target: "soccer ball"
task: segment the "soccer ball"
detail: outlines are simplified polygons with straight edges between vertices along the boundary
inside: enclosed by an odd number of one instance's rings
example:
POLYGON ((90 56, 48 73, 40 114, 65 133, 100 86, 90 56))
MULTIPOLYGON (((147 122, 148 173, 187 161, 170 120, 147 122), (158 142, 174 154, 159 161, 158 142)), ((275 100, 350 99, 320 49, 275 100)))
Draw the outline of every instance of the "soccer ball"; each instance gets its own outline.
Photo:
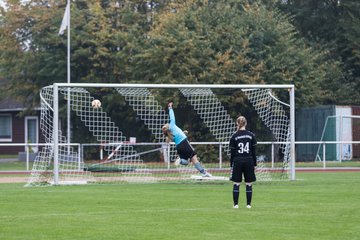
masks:
POLYGON ((101 107, 101 103, 100 100, 96 99, 94 99, 91 104, 94 109, 97 109, 101 107))

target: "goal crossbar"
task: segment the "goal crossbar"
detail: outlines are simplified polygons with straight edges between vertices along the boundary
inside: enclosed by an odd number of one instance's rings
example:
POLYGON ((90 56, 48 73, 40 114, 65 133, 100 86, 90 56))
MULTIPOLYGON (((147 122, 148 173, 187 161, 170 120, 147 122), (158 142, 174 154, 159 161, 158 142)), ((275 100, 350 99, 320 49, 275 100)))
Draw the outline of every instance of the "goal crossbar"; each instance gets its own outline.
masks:
POLYGON ((107 83, 54 83, 53 86, 64 87, 80 87, 84 88, 89 87, 115 88, 123 88, 121 87, 130 88, 179 88, 177 89, 184 88, 202 88, 223 89, 227 88, 240 89, 263 89, 272 88, 285 89, 294 90, 294 84, 271 84, 267 85, 263 84, 133 84, 129 83, 125 84, 107 83))

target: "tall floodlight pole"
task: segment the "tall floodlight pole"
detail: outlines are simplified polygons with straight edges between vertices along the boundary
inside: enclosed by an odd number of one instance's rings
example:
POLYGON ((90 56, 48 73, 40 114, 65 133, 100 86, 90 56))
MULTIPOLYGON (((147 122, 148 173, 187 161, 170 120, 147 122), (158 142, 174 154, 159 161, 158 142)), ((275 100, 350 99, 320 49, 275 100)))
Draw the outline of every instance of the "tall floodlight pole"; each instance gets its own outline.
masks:
MULTIPOLYGON (((67 3, 65 11, 59 31, 59 35, 63 35, 65 30, 66 28, 67 30, 67 84, 71 84, 71 79, 70 58, 70 11, 70 0, 67 0, 67 3)), ((70 92, 70 88, 67 88, 67 143, 71 144, 70 124, 71 123, 70 118, 70 102, 71 104, 70 96, 71 96, 70 92)), ((68 152, 70 152, 70 145, 68 145, 68 152)))
MULTIPOLYGON (((70 0, 67 0, 68 11, 67 26, 68 26, 67 29, 67 83, 71 83, 71 77, 70 58, 70 21, 71 17, 70 4, 70 0)), ((67 93, 67 140, 68 144, 72 143, 71 142, 71 132, 70 134, 71 125, 70 127, 71 121, 70 113, 71 115, 70 102, 71 104, 70 95, 70 88, 68 88, 67 93)), ((69 151, 67 152, 70 153, 70 145, 69 144, 68 147, 69 151)))
MULTIPOLYGON (((67 30, 67 84, 71 84, 71 79, 70 56, 70 17, 71 19, 70 14, 71 13, 70 8, 70 0, 67 0, 67 3, 65 11, 58 34, 63 35, 66 28, 67 30)), ((70 96, 71 96, 69 87, 67 87, 67 135, 68 151, 68 155, 70 155, 70 145, 71 141, 70 126, 71 121, 70 120, 70 102, 71 104, 70 96)), ((54 164, 58 164, 58 145, 54 150, 54 164)), ((58 133, 54 135, 54 143, 58 143, 58 133)), ((54 122, 58 121, 59 114, 54 115, 54 122)), ((55 176, 57 176, 58 176, 58 165, 55 169, 54 167, 55 176)), ((54 132, 58 132, 58 124, 54 125, 54 132)), ((55 92, 56 90, 56 95, 59 88, 57 87, 55 88, 54 89, 54 95, 55 97, 55 92)), ((55 184, 57 184, 58 178, 57 180, 57 177, 55 179, 55 184)), ((54 105, 58 106, 54 103, 54 105)))

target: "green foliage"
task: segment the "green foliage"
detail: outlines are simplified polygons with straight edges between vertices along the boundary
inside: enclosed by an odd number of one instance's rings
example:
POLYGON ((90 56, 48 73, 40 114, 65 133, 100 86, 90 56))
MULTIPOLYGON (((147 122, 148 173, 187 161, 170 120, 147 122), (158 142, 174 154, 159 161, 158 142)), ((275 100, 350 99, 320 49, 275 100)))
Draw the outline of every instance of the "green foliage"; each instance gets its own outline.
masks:
POLYGON ((204 1, 187 1, 174 11, 165 11, 159 14, 158 18, 149 34, 148 40, 143 46, 143 50, 134 58, 139 68, 147 71, 138 72, 139 78, 154 82, 199 83, 221 83, 254 84, 268 83, 277 84, 294 83, 297 88, 297 103, 301 105, 318 103, 328 94, 321 84, 326 78, 329 69, 333 69, 333 73, 339 70, 336 63, 324 60, 325 52, 319 51, 306 44, 291 23, 291 19, 275 9, 269 10, 256 1, 215 1, 204 4, 204 1))
MULTIPOLYGON (((119 2, 94 0, 88 1, 81 0, 71 3, 71 82, 127 82, 131 81, 161 83, 293 83, 297 86, 297 106, 342 102, 356 103, 355 97, 348 100, 348 92, 357 97, 359 63, 358 34, 359 9, 356 1, 343 1, 339 4, 335 1, 266 1, 230 0, 209 1, 201 0, 173 1, 147 1, 143 0, 119 2), (283 11, 277 10, 276 5, 283 11)), ((9 1, 8 9, 0 13, 0 60, 0 79, 6 80, 7 94, 16 97, 30 105, 37 105, 39 88, 53 83, 66 81, 66 52, 67 36, 58 36, 58 31, 65 7, 65 2, 33 0, 22 4, 17 1, 9 1)))
POLYGON ((359 86, 360 62, 360 48, 359 44, 360 40, 360 31, 358 27, 360 23, 360 2, 356 0, 340 1, 336 0, 306 1, 296 0, 294 1, 279 1, 278 6, 286 13, 294 16, 294 24, 303 36, 315 47, 323 49, 328 52, 327 61, 338 60, 337 68, 340 68, 341 72, 336 71, 332 68, 326 68, 327 74, 325 79, 320 82, 322 88, 327 90, 328 96, 324 99, 323 104, 360 104, 359 86))
MULTIPOLYGON (((213 0, 189 0, 185 1, 159 0, 114 1, 104 0, 78 0, 71 3, 71 82, 120 83, 136 82, 141 83, 210 83, 233 84, 284 84, 293 83, 296 87, 296 107, 320 104, 355 104, 359 102, 359 36, 359 4, 355 1, 346 1, 337 6, 337 1, 307 1, 213 0)), ((58 32, 65 8, 66 1, 46 0, 35 0, 22 2, 13 0, 8 2, 8 9, 0 12, 0 78, 2 90, 0 97, 10 96, 24 102, 29 106, 37 106, 39 102, 39 89, 55 82, 66 82, 67 46, 67 35, 59 36, 58 32)), ((116 109, 113 102, 118 100, 117 94, 109 92, 104 105, 123 129, 132 129, 132 125, 140 120, 124 106, 116 109)), ((223 103, 234 119, 240 112, 252 120, 255 113, 248 105, 244 96, 237 92, 223 98, 223 103)), ((183 126, 189 130, 198 129, 203 139, 212 139, 206 127, 199 124, 188 124, 184 119, 183 126)), ((166 104, 169 100, 173 100, 180 106, 188 107, 180 96, 173 96, 168 99, 158 99, 166 104)), ((144 127, 138 127, 136 135, 150 138, 144 127)), ((190 111, 187 117, 188 122, 193 123, 197 117, 195 113, 190 111)), ((261 122, 253 122, 251 128, 259 129, 261 122)), ((76 129, 80 132, 74 136, 87 136, 82 134, 87 129, 76 129)), ((281 94, 279 99, 287 101, 287 94, 281 94)), ((199 141, 199 136, 193 135, 199 141)))

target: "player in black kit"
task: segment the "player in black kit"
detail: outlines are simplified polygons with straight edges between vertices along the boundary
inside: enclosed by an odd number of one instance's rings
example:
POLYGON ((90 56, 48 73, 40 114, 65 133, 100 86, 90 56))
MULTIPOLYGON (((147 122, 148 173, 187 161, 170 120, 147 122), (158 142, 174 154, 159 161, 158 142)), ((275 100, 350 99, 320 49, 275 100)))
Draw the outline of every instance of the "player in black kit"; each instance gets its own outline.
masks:
POLYGON ((247 208, 251 208, 252 192, 252 182, 256 182, 255 170, 255 166, 257 166, 256 158, 255 147, 257 143, 255 136, 255 134, 245 129, 247 124, 246 118, 242 116, 237 118, 237 130, 232 136, 229 143, 229 147, 231 151, 230 166, 231 164, 231 176, 230 180, 233 181, 233 196, 234 208, 238 208, 238 204, 240 185, 242 181, 242 176, 244 176, 246 187, 247 208))

